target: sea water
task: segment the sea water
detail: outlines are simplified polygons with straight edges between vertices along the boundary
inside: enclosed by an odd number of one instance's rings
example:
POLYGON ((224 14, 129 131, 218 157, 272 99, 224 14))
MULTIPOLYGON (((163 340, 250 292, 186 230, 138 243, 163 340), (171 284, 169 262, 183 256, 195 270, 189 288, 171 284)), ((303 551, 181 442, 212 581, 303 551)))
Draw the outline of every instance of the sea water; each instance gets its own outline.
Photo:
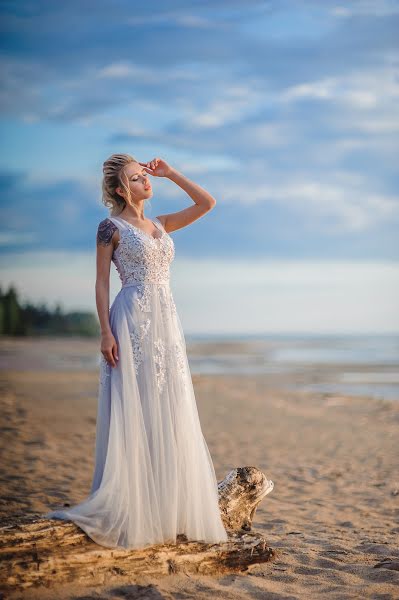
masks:
POLYGON ((271 377, 279 375, 279 381, 288 388, 299 388, 305 390, 350 395, 366 395, 384 399, 399 400, 399 334, 385 335, 285 335, 233 336, 186 336, 191 373, 202 374, 222 374, 247 375, 265 374, 271 377))

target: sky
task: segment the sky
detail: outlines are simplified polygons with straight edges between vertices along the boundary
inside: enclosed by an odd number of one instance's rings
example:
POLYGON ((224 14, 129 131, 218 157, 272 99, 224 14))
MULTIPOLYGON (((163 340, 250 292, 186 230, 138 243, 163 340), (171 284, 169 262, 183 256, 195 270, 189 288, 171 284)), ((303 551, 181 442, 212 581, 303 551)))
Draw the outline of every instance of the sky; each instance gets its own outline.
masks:
MULTIPOLYGON (((171 233, 177 254, 171 268, 171 283, 182 324, 187 333, 399 333, 399 202, 397 158, 399 150, 399 61, 398 48, 399 2, 376 0, 346 2, 276 1, 153 2, 149 5, 120 1, 19 2, 1 2, 1 81, 0 110, 1 145, 0 184, 1 188, 0 261, 3 288, 13 282, 23 300, 61 304, 64 309, 95 310, 95 239, 98 223, 109 214, 101 199, 102 162, 111 154, 125 152, 144 162, 158 156, 211 193, 217 201, 214 209, 185 228, 171 233)), ((152 177, 153 194, 144 211, 149 218, 182 209, 194 201, 170 180, 152 177)), ((121 284, 112 266, 111 303, 121 284)))

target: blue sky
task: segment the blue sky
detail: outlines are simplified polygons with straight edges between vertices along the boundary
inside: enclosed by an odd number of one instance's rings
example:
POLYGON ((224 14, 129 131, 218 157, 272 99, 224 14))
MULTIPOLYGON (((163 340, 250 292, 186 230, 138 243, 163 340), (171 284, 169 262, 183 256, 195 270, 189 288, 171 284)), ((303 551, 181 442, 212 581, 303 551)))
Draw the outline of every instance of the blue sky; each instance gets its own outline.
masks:
MULTIPOLYGON (((212 193, 218 201, 214 210, 188 227, 172 234, 177 249, 172 276, 183 325, 188 332, 327 331, 399 331, 399 320, 395 306, 399 304, 399 203, 397 157, 399 149, 399 61, 398 48, 399 2, 378 1, 330 2, 295 1, 287 2, 154 2, 148 5, 131 2, 2 2, 1 186, 2 220, 0 231, 2 279, 5 284, 12 282, 31 300, 61 301, 64 307, 94 309, 95 232, 99 221, 109 214, 101 202, 101 165, 113 152, 127 152, 143 161, 159 156, 212 193), (193 266, 202 276, 193 281, 193 266)), ((148 217, 185 208, 193 201, 169 180, 153 178, 154 193, 145 211, 148 217)), ((113 294, 120 287, 113 272, 113 294)))

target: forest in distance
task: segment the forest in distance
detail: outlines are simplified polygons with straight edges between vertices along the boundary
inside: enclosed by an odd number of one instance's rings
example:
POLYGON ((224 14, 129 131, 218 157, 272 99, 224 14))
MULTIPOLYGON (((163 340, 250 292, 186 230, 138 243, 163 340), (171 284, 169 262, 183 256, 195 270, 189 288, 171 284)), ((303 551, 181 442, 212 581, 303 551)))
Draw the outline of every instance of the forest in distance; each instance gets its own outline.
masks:
POLYGON ((75 311, 65 312, 58 302, 53 310, 43 302, 36 305, 30 301, 20 302, 18 291, 14 285, 10 285, 7 290, 0 289, 0 335, 5 335, 18 337, 33 336, 70 336, 95 337, 100 334, 100 328, 97 316, 93 312, 85 311, 75 311))

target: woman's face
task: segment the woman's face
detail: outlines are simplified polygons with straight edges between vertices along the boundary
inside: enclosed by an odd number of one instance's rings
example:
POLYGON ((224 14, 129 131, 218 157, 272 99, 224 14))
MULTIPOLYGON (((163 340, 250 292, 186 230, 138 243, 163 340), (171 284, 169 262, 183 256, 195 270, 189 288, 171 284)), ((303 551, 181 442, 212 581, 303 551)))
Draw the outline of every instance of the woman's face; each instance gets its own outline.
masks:
MULTIPOLYGON (((130 162, 124 169, 122 173, 122 179, 125 184, 129 186, 132 200, 141 200, 150 198, 152 194, 152 189, 148 174, 140 164, 135 162, 130 162)), ((126 199, 126 195, 122 187, 117 187, 116 191, 126 199)))

